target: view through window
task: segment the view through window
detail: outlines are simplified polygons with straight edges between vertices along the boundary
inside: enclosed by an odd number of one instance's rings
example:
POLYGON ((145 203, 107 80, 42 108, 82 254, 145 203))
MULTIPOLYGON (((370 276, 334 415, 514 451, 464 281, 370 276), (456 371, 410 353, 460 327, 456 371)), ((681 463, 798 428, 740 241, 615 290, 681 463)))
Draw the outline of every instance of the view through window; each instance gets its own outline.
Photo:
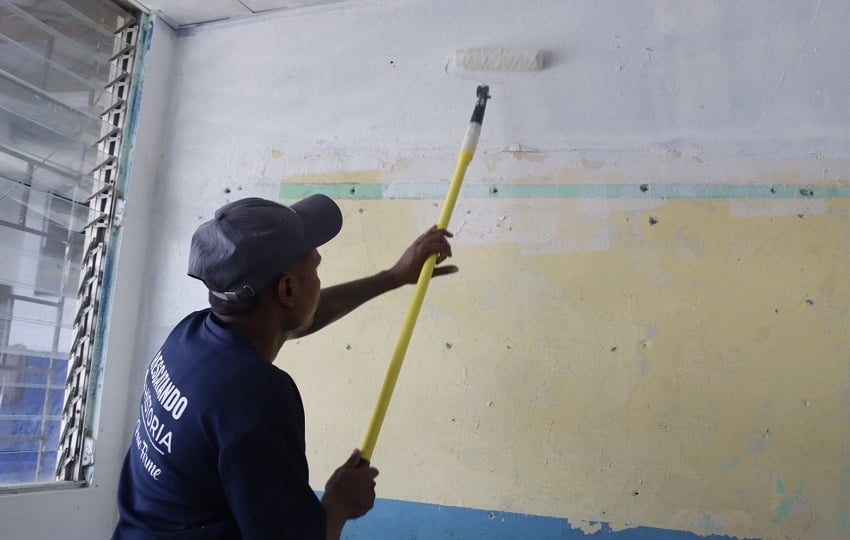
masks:
POLYGON ((5 486, 66 480, 85 481, 86 469, 91 464, 90 413, 92 366, 96 362, 98 318, 109 234, 117 208, 115 186, 118 175, 138 29, 137 14, 109 0, 0 0, 0 485, 5 486))

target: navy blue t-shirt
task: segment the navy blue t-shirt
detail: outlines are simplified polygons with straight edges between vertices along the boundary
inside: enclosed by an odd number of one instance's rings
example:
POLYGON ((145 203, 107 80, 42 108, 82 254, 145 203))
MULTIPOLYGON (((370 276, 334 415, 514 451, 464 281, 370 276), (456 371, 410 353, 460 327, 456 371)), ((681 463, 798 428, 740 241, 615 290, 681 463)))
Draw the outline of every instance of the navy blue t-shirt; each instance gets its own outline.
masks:
POLYGON ((303 403, 292 377, 265 360, 247 340, 217 323, 208 309, 191 314, 178 324, 148 367, 137 422, 120 477, 118 499, 120 517, 113 538, 118 540, 157 539, 326 539, 326 514, 309 483, 305 451, 303 403))

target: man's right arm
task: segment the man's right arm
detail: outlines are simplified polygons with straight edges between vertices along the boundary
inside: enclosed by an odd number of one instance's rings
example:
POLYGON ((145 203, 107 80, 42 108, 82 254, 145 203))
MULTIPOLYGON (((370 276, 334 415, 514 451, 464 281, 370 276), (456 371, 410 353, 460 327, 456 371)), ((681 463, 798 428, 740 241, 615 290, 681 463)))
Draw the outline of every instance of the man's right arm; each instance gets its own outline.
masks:
MULTIPOLYGON (((403 285, 416 283, 423 264, 433 254, 437 254, 436 264, 440 264, 452 255, 451 246, 448 239, 452 237, 451 233, 443 229, 432 227, 414 241, 391 268, 368 277, 322 289, 318 308, 314 316, 313 323, 310 327, 288 338, 297 338, 313 333, 344 316, 371 299, 403 285)), ((456 272, 458 268, 454 265, 436 266, 432 275, 439 276, 456 272)))

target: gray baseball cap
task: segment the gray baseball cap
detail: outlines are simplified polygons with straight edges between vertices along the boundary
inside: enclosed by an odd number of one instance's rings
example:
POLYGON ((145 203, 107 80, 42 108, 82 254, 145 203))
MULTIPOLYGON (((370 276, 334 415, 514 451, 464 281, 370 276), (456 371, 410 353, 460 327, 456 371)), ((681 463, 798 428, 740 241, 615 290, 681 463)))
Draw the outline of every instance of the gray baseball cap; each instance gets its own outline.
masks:
POLYGON ((188 275, 202 281, 215 297, 232 302, 251 299, 299 258, 332 239, 341 230, 342 220, 341 211, 334 201, 324 195, 316 194, 288 206, 260 198, 246 198, 226 204, 217 210, 213 219, 200 225, 192 237, 188 275))

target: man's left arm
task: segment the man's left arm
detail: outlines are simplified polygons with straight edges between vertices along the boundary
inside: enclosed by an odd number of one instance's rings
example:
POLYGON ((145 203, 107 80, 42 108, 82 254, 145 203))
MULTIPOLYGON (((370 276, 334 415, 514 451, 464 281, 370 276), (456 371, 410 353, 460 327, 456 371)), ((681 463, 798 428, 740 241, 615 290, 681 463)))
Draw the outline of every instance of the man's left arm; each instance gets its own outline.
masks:
MULTIPOLYGON (((366 302, 382 294, 406 284, 417 283, 422 266, 429 256, 436 253, 438 265, 452 255, 451 246, 448 239, 452 237, 451 233, 444 229, 438 229, 434 226, 418 237, 405 251, 397 262, 389 269, 367 277, 322 289, 319 304, 311 326, 291 338, 308 335, 338 320, 366 302)), ((435 266, 432 277, 458 272, 456 265, 435 266)))

